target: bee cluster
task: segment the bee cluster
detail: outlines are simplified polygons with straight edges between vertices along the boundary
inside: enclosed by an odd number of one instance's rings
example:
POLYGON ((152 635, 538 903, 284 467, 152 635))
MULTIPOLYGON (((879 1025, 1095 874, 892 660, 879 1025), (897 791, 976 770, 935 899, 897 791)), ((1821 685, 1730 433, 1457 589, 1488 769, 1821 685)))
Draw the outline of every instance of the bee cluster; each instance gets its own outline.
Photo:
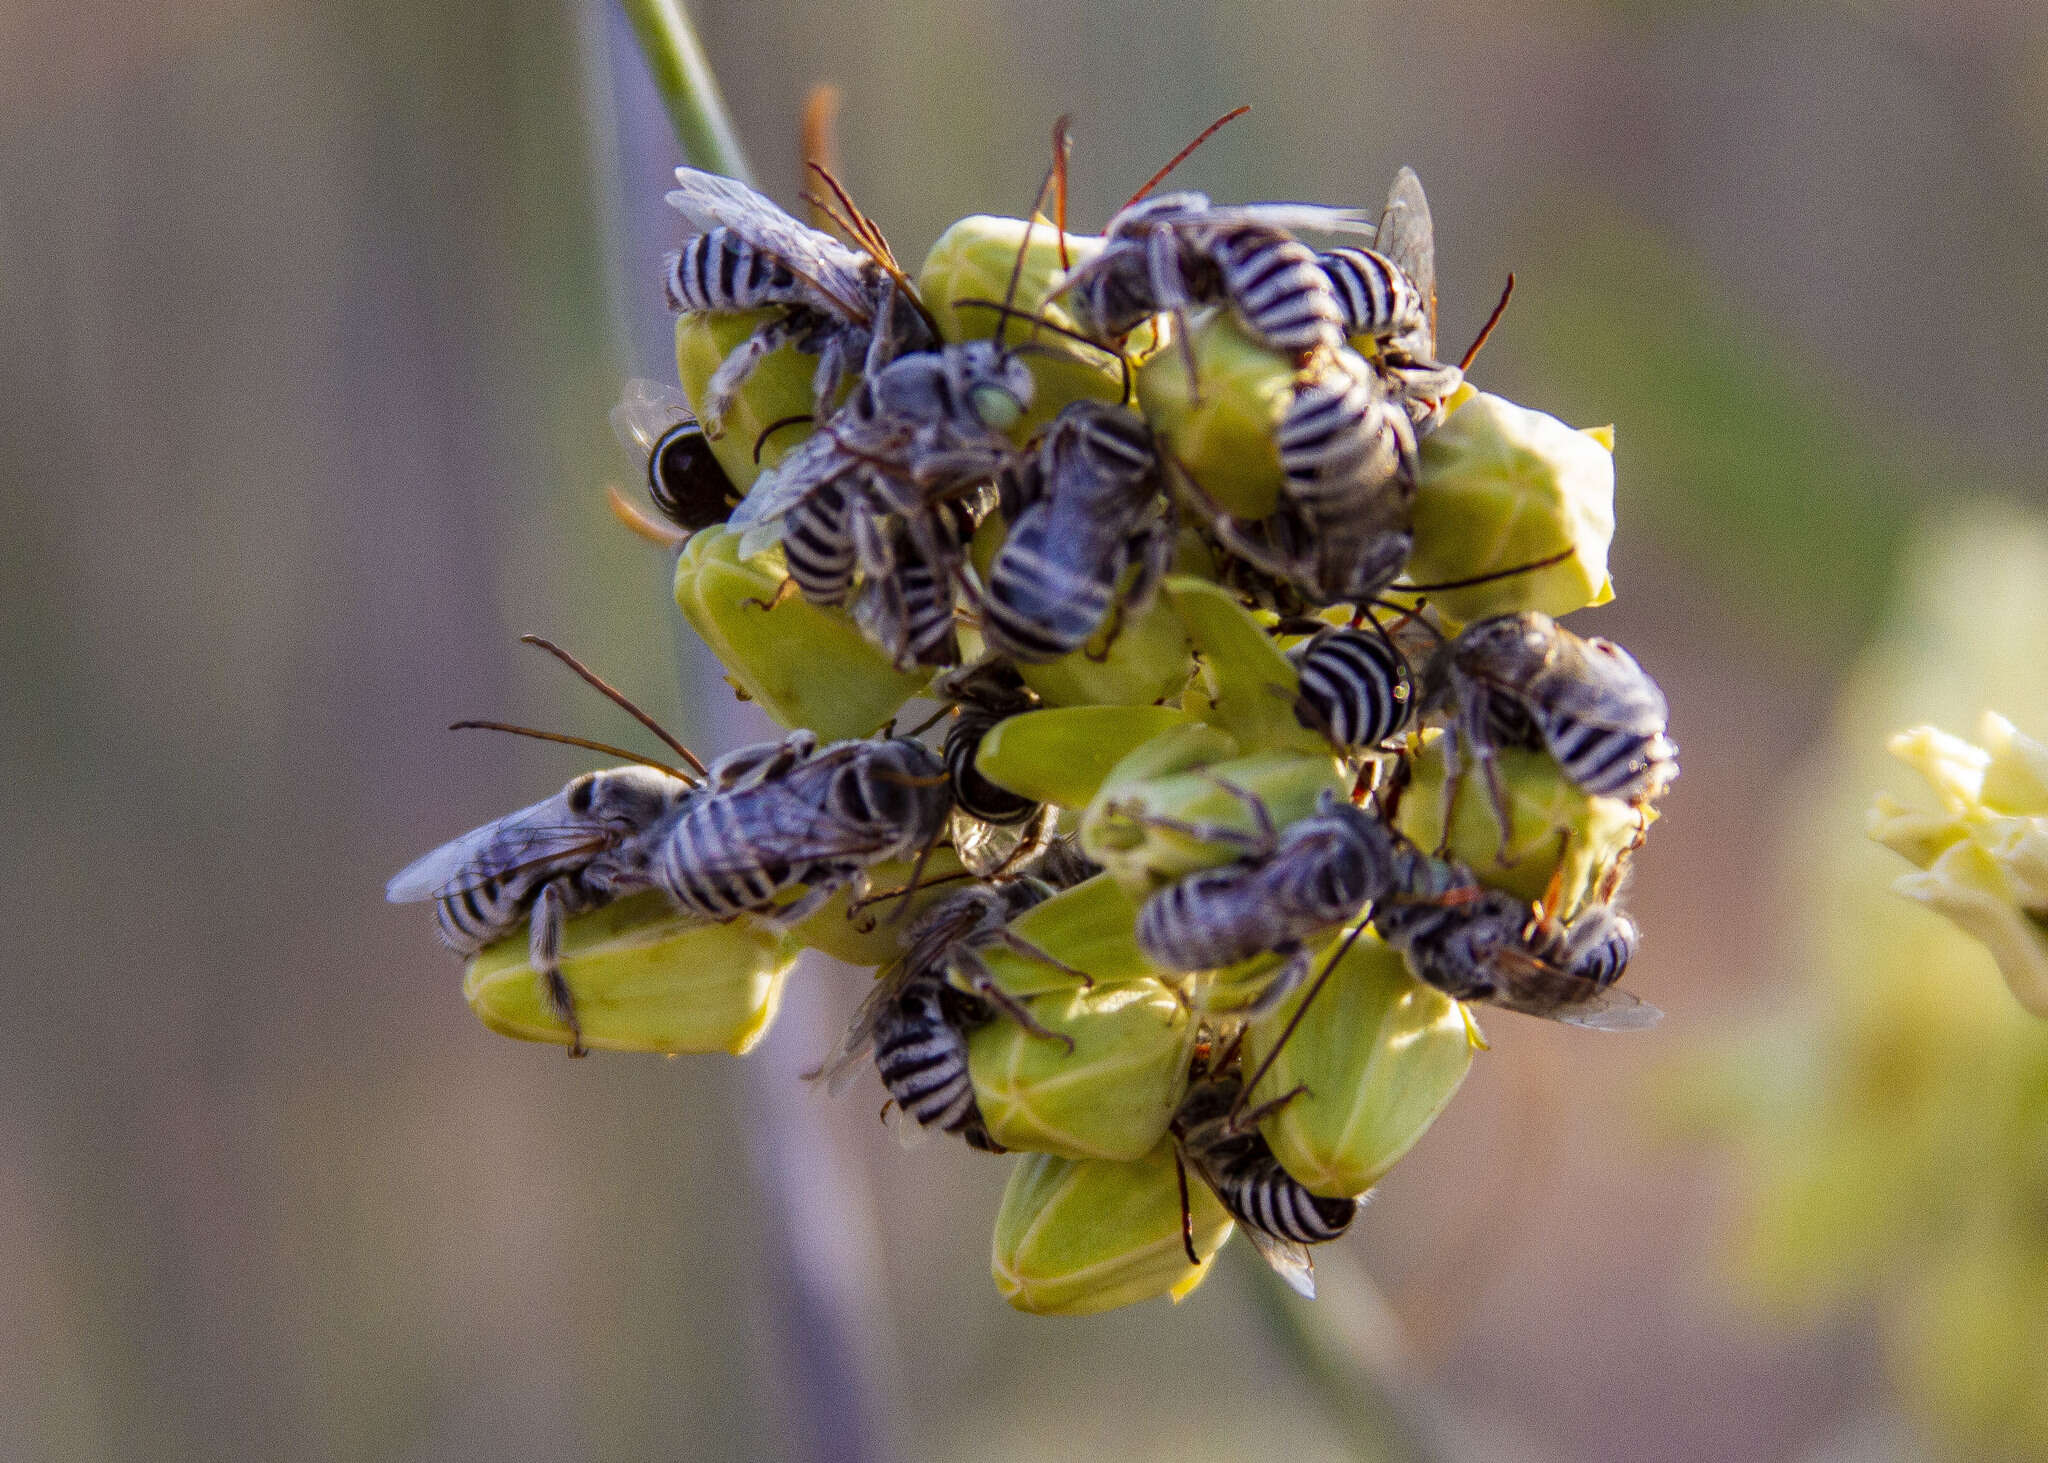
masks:
POLYGON ((677 549, 675 598, 739 691, 791 731, 704 764, 663 732, 677 759, 604 769, 430 854, 391 881, 391 899, 435 901, 443 940, 470 961, 465 994, 495 1030, 584 1049, 745 1051, 768 1025, 795 954, 810 947, 880 972, 845 1041, 820 1071, 834 1086, 874 1069, 906 1135, 936 1129, 1017 1159, 996 1225, 993 1274, 1011 1304, 1041 1313, 1085 1313, 1192 1288, 1235 1226, 1304 1293, 1313 1293, 1309 1247, 1342 1234, 1361 1199, 1449 1102, 1482 1040, 1470 1007, 1485 1004, 1589 1027, 1640 1027, 1657 1013, 1617 988, 1638 940, 1619 890, 1676 764, 1662 694, 1625 651, 1552 618, 1611 599, 1612 441, 1475 391, 1436 346, 1432 223, 1419 181, 1404 168, 1379 214, 1302 203, 1220 205, 1199 194, 1142 191, 1093 236, 1066 232, 1064 135, 1029 218, 969 217, 945 232, 914 279, 829 173, 814 205, 839 234, 804 224, 740 182, 685 167, 671 196, 688 229, 666 272, 682 391, 636 381, 613 419, 646 473, 658 520, 614 497, 624 517, 677 549))

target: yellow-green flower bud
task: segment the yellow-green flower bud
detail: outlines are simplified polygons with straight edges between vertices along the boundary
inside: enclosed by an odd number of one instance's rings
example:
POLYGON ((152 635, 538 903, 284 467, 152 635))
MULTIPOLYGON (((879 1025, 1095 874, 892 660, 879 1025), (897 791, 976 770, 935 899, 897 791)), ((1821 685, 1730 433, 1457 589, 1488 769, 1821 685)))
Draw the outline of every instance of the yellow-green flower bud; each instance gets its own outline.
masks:
POLYGON ((1148 706, 1160 700, 1179 696, 1195 669, 1181 620, 1162 596, 1156 596, 1138 615, 1126 617, 1104 654, 1099 645, 1091 645, 1049 663, 1020 665, 1018 669, 1026 684, 1049 706, 1148 706))
POLYGON ((733 685, 783 727, 809 727, 826 740, 868 736, 929 680, 929 671, 899 672, 843 612, 810 604, 793 594, 775 602, 782 580, 779 551, 743 561, 738 556, 739 535, 724 524, 696 532, 685 545, 675 570, 675 598, 690 624, 723 664, 733 685))
POLYGON ((1198 1265, 1191 1266, 1183 1245, 1181 1192, 1172 1140, 1168 1137, 1135 1163, 1069 1159, 1047 1154, 1026 1154, 1013 1168, 995 1224, 991 1268, 997 1289, 1014 1308, 1039 1315, 1081 1315, 1098 1313, 1166 1294, 1178 1301, 1203 1281, 1215 1253, 1229 1237, 1233 1223, 1206 1183, 1189 1173, 1187 1188, 1198 1265))
POLYGON ((1138 369, 1138 395, 1144 414, 1167 448, 1184 463, 1202 491, 1230 516, 1247 521, 1269 517, 1278 507, 1284 478, 1274 437, 1293 397, 1298 372, 1293 362, 1250 338, 1229 310, 1213 310, 1195 318, 1190 334, 1198 391, 1191 391, 1183 352, 1176 342, 1154 352, 1138 369))
MULTIPOLYGON (((1307 1089, 1261 1123, 1261 1132, 1287 1172, 1315 1193, 1336 1198, 1362 1194, 1380 1179, 1423 1134, 1457 1091, 1473 1059, 1467 1025, 1456 1001, 1411 977, 1401 956, 1368 932, 1359 938, 1331 974, 1248 1101, 1259 1103, 1301 1086, 1307 1089)), ((1245 1033, 1243 1059, 1247 1073, 1258 1071, 1303 1002, 1306 983, 1273 1011, 1252 1023, 1245 1033)), ((1320 974, 1334 946, 1318 956, 1314 971, 1320 974)))
POLYGON ((1938 815, 1909 809, 1882 797, 1868 819, 1871 836, 1916 864, 1923 872, 1902 876, 1892 888, 1936 910, 1989 949, 2016 998, 2033 1013, 2048 1018, 2048 748, 2023 735, 2003 718, 1987 711, 1980 724, 1980 746, 1927 726, 1894 736, 1888 749, 1927 778, 1943 808, 1938 815))
MULTIPOLYGON (((813 413, 812 384, 818 359, 792 345, 782 346, 762 359, 740 389, 721 426, 721 435, 711 441, 712 451, 734 486, 744 494, 763 470, 771 467, 813 431, 808 422, 781 427, 762 442, 762 434, 776 423, 813 413)), ((775 309, 725 314, 683 314, 677 321, 676 346, 679 378, 685 397, 694 406, 704 401, 710 379, 721 363, 763 324, 781 314, 775 309)))
POLYGON ((1199 656, 1200 684, 1188 694, 1183 704, 1231 735, 1245 751, 1296 751, 1311 755, 1330 751, 1325 739, 1302 725, 1293 708, 1299 691, 1298 673, 1255 617, 1230 592, 1211 582, 1178 576, 1167 579, 1163 592, 1179 616, 1199 656))
MULTIPOLYGON (((648 893, 621 900, 566 922, 560 961, 587 1047, 653 1053, 716 1052, 746 1053, 765 1032, 777 1011, 786 975, 799 949, 797 943, 744 918, 723 925, 681 915, 659 894, 648 893)), ((498 1033, 524 1040, 570 1044, 571 1033, 546 1003, 540 980, 528 962, 528 938, 524 930, 484 949, 467 964, 463 994, 483 1024, 498 1033)))
POLYGON ((1454 400, 1449 417, 1421 442, 1421 471, 1413 515, 1414 548, 1407 568, 1408 581, 1423 584, 1464 580, 1532 563, 1571 548, 1572 557, 1542 569, 1428 595, 1432 604, 1456 622, 1533 609, 1557 616, 1613 599, 1606 560, 1615 525, 1612 429, 1574 430, 1555 418, 1486 393, 1454 400))
MULTIPOLYGON (((934 243, 917 275, 917 288, 947 342, 993 338, 1000 318, 998 310, 961 303, 968 300, 1003 301, 1026 233, 1026 220, 977 214, 956 222, 934 243)), ((1033 404, 1012 433, 1021 444, 1049 424, 1067 404, 1079 399, 1123 400, 1125 375, 1115 353, 1074 342, 1052 331, 1039 331, 1035 342, 1053 354, 1033 352, 1024 358, 1037 384, 1033 404)), ((1012 305, 1017 313, 1004 338, 1018 344, 1032 336, 1030 317, 1037 314, 1069 332, 1078 329, 1059 302, 1045 303, 1060 274, 1061 234, 1042 219, 1033 226, 1012 305)), ((1104 247, 1101 237, 1064 235, 1067 258, 1074 268, 1092 259, 1104 247)))
POLYGON ((1202 837, 1184 827, 1160 826, 1159 818, 1183 825, 1214 825, 1256 833, 1258 818, 1246 799, 1229 790, 1234 786, 1261 802, 1276 829, 1311 813, 1321 792, 1346 792, 1342 770, 1330 754, 1266 753, 1245 757, 1230 757, 1231 739, 1209 727, 1182 727, 1129 755, 1113 772, 1083 816, 1080 833, 1083 850, 1135 895, 1199 869, 1233 861, 1246 851, 1239 844, 1202 837))
MULTIPOLYGON (((1017 935, 1067 966, 1090 976, 1098 988, 1154 979, 1161 974, 1137 946, 1134 932, 1138 901, 1108 876, 1096 876, 1059 893, 1014 920, 1008 928, 1017 935)), ((1073 990, 1077 982, 1064 970, 999 943, 980 952, 992 979, 1003 992, 1020 1000, 1073 990)))
POLYGON ((1069 808, 1083 808, 1096 794, 1107 775, 1126 754, 1170 729, 1192 722, 1189 714, 1166 706, 1076 706, 1030 711, 1001 720, 983 738, 976 753, 975 768, 983 777, 1017 794, 1069 808))
POLYGON ((1155 979, 1046 993, 1025 1003, 1039 1024, 1074 1041, 1073 1049, 1000 1016, 969 1035, 969 1064, 979 1110, 991 1137, 1007 1149, 1130 1162, 1144 1156, 1162 1137, 1186 1090, 1195 1037, 1194 1024, 1176 994, 1155 979))
MULTIPOLYGON (((1533 900, 1543 898, 1562 862, 1558 916, 1569 917, 1589 895, 1637 837, 1646 817, 1654 822, 1654 811, 1639 810, 1618 799, 1587 794, 1570 784, 1548 753, 1511 747, 1496 753, 1510 817, 1510 833, 1503 859, 1501 833, 1483 769, 1469 765, 1459 784, 1448 845, 1449 855, 1470 865, 1486 884, 1533 900)), ((1442 739, 1432 737, 1412 761, 1413 779, 1400 804, 1397 828, 1420 847, 1433 852, 1442 844, 1444 763, 1442 739)))

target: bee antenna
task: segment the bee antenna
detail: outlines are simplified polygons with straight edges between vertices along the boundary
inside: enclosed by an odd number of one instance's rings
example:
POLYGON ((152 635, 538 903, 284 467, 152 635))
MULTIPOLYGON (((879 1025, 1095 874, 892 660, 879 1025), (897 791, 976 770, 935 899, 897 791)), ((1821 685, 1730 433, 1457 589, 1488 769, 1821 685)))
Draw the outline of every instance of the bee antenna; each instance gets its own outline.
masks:
POLYGON ((1056 120, 1053 129, 1053 150, 1057 181, 1055 195, 1055 222, 1060 263, 1062 271, 1070 270, 1071 265, 1066 244, 1066 233, 1068 190, 1068 163, 1072 146, 1069 134, 1071 114, 1064 114, 1056 120))
POLYGON ((544 741, 574 746, 618 757, 631 762, 666 772, 687 783, 694 783, 695 779, 679 768, 614 745, 560 733, 553 733, 519 725, 487 720, 467 719, 451 723, 447 730, 481 729, 498 731, 544 741))
POLYGON ((672 750, 678 753, 701 777, 708 775, 706 767, 691 750, 647 713, 566 650, 541 636, 526 633, 520 637, 520 642, 541 648, 565 664, 583 680, 630 714, 672 750))
POLYGON ((1515 289, 1516 279, 1514 272, 1510 271, 1503 291, 1495 307, 1476 337, 1459 362, 1460 372, 1468 370, 1490 337, 1503 314, 1515 289))
POLYGON ((1181 1217, 1181 1233, 1185 1252, 1191 1265, 1199 1267, 1201 1262, 1195 1247, 1190 1196, 1184 1159, 1177 1143, 1175 1149, 1175 1161, 1181 1217))
POLYGON ((752 459, 755 464, 759 465, 764 447, 770 437, 777 431, 789 426, 810 422, 814 420, 813 414, 802 413, 783 417, 775 420, 766 425, 758 435, 752 451, 752 459))
MULTIPOLYGON (((858 206, 830 169, 815 159, 806 159, 806 168, 823 182, 843 207, 847 220, 844 225, 852 238, 894 282, 905 298, 922 318, 935 339, 941 335, 937 321, 923 302, 914 284, 901 268, 877 225, 858 206)), ((888 329, 889 321, 876 321, 876 328, 888 329)), ((822 200, 814 200, 822 208, 822 200)))
POLYGON ((1536 571, 1566 561, 1578 551, 1574 545, 1542 558, 1475 576, 1454 580, 1414 585, 1390 585, 1395 592, 1436 592, 1479 585, 1536 571))
MULTIPOLYGON (((1080 331, 1059 325, 1039 313, 1026 317, 1032 320, 1034 332, 1043 329, 1109 356, 1118 363, 1123 383, 1123 402, 1131 399, 1133 384, 1129 359, 1120 351, 1080 331)), ((990 308, 1012 316, 1023 313, 1015 311, 1001 302, 978 298, 962 298, 954 302, 956 307, 990 308)), ((1017 348, 1019 352, 1029 349, 1044 353, 1052 353, 1028 341, 1017 348)))
POLYGON ((1177 153, 1171 160, 1148 179, 1119 209, 1119 213, 1142 201, 1172 172, 1225 125, 1250 111, 1251 107, 1247 104, 1236 107, 1213 122, 1177 153))
POLYGON ((1294 1034, 1309 1007, 1326 983, 1336 967, 1347 954, 1367 927, 1369 920, 1361 919, 1346 936, 1306 992, 1272 1047, 1267 1053, 1250 1079, 1244 1082, 1229 1115, 1236 1117, 1294 1034))
POLYGON ((1008 278, 1004 298, 1000 305, 995 341, 999 350, 1007 350, 1007 325, 1016 312, 1014 306, 1032 235, 1043 208, 1058 176, 1063 172, 1064 162, 1060 149, 1065 136, 1064 129, 1068 119, 1064 116, 1054 125, 1055 156, 1047 171, 1025 220, 1025 228, 1008 278))

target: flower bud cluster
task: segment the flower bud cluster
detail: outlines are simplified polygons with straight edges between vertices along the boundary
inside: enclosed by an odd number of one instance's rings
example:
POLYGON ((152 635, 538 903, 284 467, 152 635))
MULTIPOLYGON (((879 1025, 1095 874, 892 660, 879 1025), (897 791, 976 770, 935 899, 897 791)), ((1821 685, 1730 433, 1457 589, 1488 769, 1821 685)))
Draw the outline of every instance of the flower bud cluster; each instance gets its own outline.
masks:
POLYGON ((672 199, 689 224, 668 272, 681 388, 697 418, 628 422, 657 503, 738 503, 724 523, 676 522, 675 601, 737 688, 792 734, 678 776, 668 805, 642 819, 600 823, 576 788, 459 841, 394 881, 393 897, 438 898, 480 1017, 522 1038, 651 1051, 745 1050, 767 1026, 799 948, 880 970, 830 1074, 878 1073, 905 1127, 938 1127, 1015 1164, 994 1229, 993 1276, 1013 1306, 1080 1314, 1192 1289, 1235 1226, 1299 1289, 1312 1292, 1308 1246, 1330 1239, 1454 1095, 1482 1040, 1470 1007, 1481 1003, 1591 1027, 1640 1026, 1655 1014, 1616 987, 1637 938, 1617 896, 1676 764, 1661 693, 1624 650, 1552 619, 1611 599, 1612 440, 1477 391, 1437 356, 1428 207, 1405 169, 1380 217, 1302 204, 1219 206, 1187 192, 1135 201, 1096 235, 1063 234, 1043 219, 967 217, 943 234, 912 278, 857 214, 841 243, 732 181, 685 169, 672 199), (538 865, 523 834, 551 816, 585 835, 538 865), (489 881, 496 924, 448 911, 489 881), (673 462, 710 483, 665 480, 673 462))

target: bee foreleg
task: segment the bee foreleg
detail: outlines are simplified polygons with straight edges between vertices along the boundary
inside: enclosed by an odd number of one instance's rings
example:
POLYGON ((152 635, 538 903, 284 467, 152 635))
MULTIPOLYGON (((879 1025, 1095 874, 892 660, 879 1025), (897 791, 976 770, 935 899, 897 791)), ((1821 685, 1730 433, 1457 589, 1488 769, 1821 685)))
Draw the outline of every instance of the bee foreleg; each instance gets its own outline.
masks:
POLYGON ((1306 946, 1297 941, 1275 948, 1274 953, 1287 952, 1287 960, 1269 978, 1257 996, 1239 1013, 1247 1020, 1255 1020, 1277 1008, 1299 985, 1311 967, 1312 958, 1306 946))
POLYGON ((571 1037, 569 1056, 582 1057, 587 1053, 571 992, 559 967, 560 952, 568 902, 561 881, 557 880, 544 885, 537 896, 529 918, 529 962, 541 980, 548 1006, 568 1027, 571 1037))
POLYGON ((787 315, 764 324, 724 358, 707 383, 705 398, 699 419, 707 436, 715 439, 722 435, 724 419, 745 382, 766 357, 795 338, 801 330, 794 316, 787 315))
POLYGON ((1075 1044, 1072 1036, 1049 1029, 1038 1021, 1025 1004, 998 985, 987 965, 970 951, 955 957, 955 968, 970 992, 1011 1020, 1033 1036, 1062 1042, 1070 1055, 1075 1050, 1075 1044))
POLYGON ((1023 957, 1049 965, 1075 978, 1086 988, 1092 990, 1095 984, 1092 976, 1064 962, 1033 942, 1007 929, 995 931, 993 938, 1023 957))

